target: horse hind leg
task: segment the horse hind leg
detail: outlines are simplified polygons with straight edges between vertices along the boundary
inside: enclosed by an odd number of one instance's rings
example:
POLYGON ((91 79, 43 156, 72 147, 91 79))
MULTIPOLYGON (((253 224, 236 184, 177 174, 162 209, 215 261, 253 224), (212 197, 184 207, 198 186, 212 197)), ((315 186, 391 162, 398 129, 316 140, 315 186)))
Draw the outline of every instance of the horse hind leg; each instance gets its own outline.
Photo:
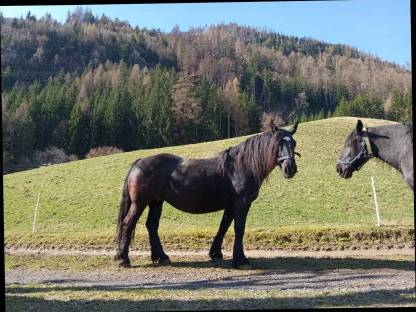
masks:
POLYGON ((147 216, 146 227, 148 231, 151 248, 151 259, 154 263, 158 262, 159 264, 164 265, 170 264, 170 259, 165 253, 162 246, 158 233, 159 224, 163 203, 163 201, 152 201, 149 205, 148 218, 147 216))
POLYGON ((123 222, 123 231, 119 251, 116 257, 120 260, 119 265, 125 267, 130 267, 130 261, 128 256, 129 248, 134 232, 137 223, 142 213, 146 207, 146 204, 135 201, 132 201, 129 211, 126 217, 123 222))

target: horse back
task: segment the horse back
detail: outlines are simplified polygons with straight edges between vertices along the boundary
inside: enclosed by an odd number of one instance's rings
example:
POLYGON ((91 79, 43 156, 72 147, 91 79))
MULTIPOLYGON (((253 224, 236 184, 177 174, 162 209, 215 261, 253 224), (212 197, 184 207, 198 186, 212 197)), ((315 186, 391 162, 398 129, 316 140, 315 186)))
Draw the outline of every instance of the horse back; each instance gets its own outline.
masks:
POLYGON ((184 158, 171 154, 163 153, 144 158, 136 162, 130 174, 129 180, 132 187, 138 189, 138 196, 148 202, 155 200, 165 200, 178 209, 192 213, 200 213, 220 210, 229 204, 231 192, 229 179, 218 171, 218 158, 196 159, 190 159, 184 158))

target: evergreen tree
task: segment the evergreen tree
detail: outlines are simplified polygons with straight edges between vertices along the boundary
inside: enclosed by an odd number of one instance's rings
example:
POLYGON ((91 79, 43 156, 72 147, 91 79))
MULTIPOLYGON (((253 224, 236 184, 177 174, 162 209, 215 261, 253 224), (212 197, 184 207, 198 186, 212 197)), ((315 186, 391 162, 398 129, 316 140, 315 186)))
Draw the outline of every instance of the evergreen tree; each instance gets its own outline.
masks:
POLYGON ((387 117, 392 120, 408 123, 412 123, 412 97, 410 93, 404 94, 397 90, 393 92, 392 102, 388 112, 387 117))
POLYGON ((91 131, 90 124, 90 119, 87 112, 83 108, 85 104, 82 99, 78 99, 71 113, 69 123, 68 125, 69 129, 69 135, 68 150, 72 153, 80 157, 82 157, 88 152, 91 147, 90 140, 91 131))
POLYGON ((196 88, 195 95, 201 104, 202 111, 201 114, 201 130, 199 133, 199 140, 214 140, 222 138, 221 133, 221 127, 223 123, 222 117, 221 106, 221 100, 218 92, 218 88, 214 85, 210 85, 207 79, 202 79, 198 84, 196 88))
POLYGON ((340 103, 338 107, 336 108, 335 112, 335 116, 341 116, 364 117, 381 119, 385 117, 384 116, 383 105, 380 99, 376 98, 359 95, 352 100, 348 101, 342 98, 340 103))
POLYGON ((258 132, 260 129, 260 111, 258 107, 254 101, 249 96, 246 92, 242 92, 239 97, 240 103, 241 106, 247 117, 247 126, 245 135, 246 134, 250 134, 258 132))

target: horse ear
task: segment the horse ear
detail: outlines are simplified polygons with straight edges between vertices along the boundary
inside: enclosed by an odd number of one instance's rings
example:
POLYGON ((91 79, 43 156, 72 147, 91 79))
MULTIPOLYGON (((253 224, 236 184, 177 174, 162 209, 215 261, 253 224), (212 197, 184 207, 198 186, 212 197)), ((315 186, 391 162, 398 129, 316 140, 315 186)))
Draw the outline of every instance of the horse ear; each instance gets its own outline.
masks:
POLYGON ((298 126, 298 122, 294 123, 296 124, 287 132, 291 133, 291 135, 294 135, 296 131, 298 126))
POLYGON ((270 121, 270 128, 273 134, 274 133, 278 131, 278 127, 274 122, 272 118, 270 121))
POLYGON ((358 120, 357 123, 356 129, 356 133, 361 136, 362 135, 363 125, 362 121, 360 120, 358 120))

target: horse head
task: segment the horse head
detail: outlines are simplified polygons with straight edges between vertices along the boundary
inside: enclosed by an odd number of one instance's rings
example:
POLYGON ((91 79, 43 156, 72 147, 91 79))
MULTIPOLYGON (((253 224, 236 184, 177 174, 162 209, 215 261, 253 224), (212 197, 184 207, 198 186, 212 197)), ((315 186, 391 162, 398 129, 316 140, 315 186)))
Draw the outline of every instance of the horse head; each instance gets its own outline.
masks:
POLYGON ((280 167, 282 171, 285 178, 291 178, 297 173, 297 168, 295 159, 295 155, 301 156, 299 153, 295 152, 296 142, 293 136, 297 129, 298 125, 297 121, 291 129, 287 130, 278 127, 272 120, 271 123, 271 129, 272 133, 277 135, 279 142, 277 148, 276 161, 276 165, 280 167))
POLYGON ((366 130, 363 130, 363 123, 359 119, 356 126, 356 127, 347 137, 345 141, 343 150, 341 151, 341 155, 336 164, 336 169, 338 173, 341 177, 346 179, 351 178, 354 171, 358 171, 372 156, 371 146, 369 142, 366 130))

